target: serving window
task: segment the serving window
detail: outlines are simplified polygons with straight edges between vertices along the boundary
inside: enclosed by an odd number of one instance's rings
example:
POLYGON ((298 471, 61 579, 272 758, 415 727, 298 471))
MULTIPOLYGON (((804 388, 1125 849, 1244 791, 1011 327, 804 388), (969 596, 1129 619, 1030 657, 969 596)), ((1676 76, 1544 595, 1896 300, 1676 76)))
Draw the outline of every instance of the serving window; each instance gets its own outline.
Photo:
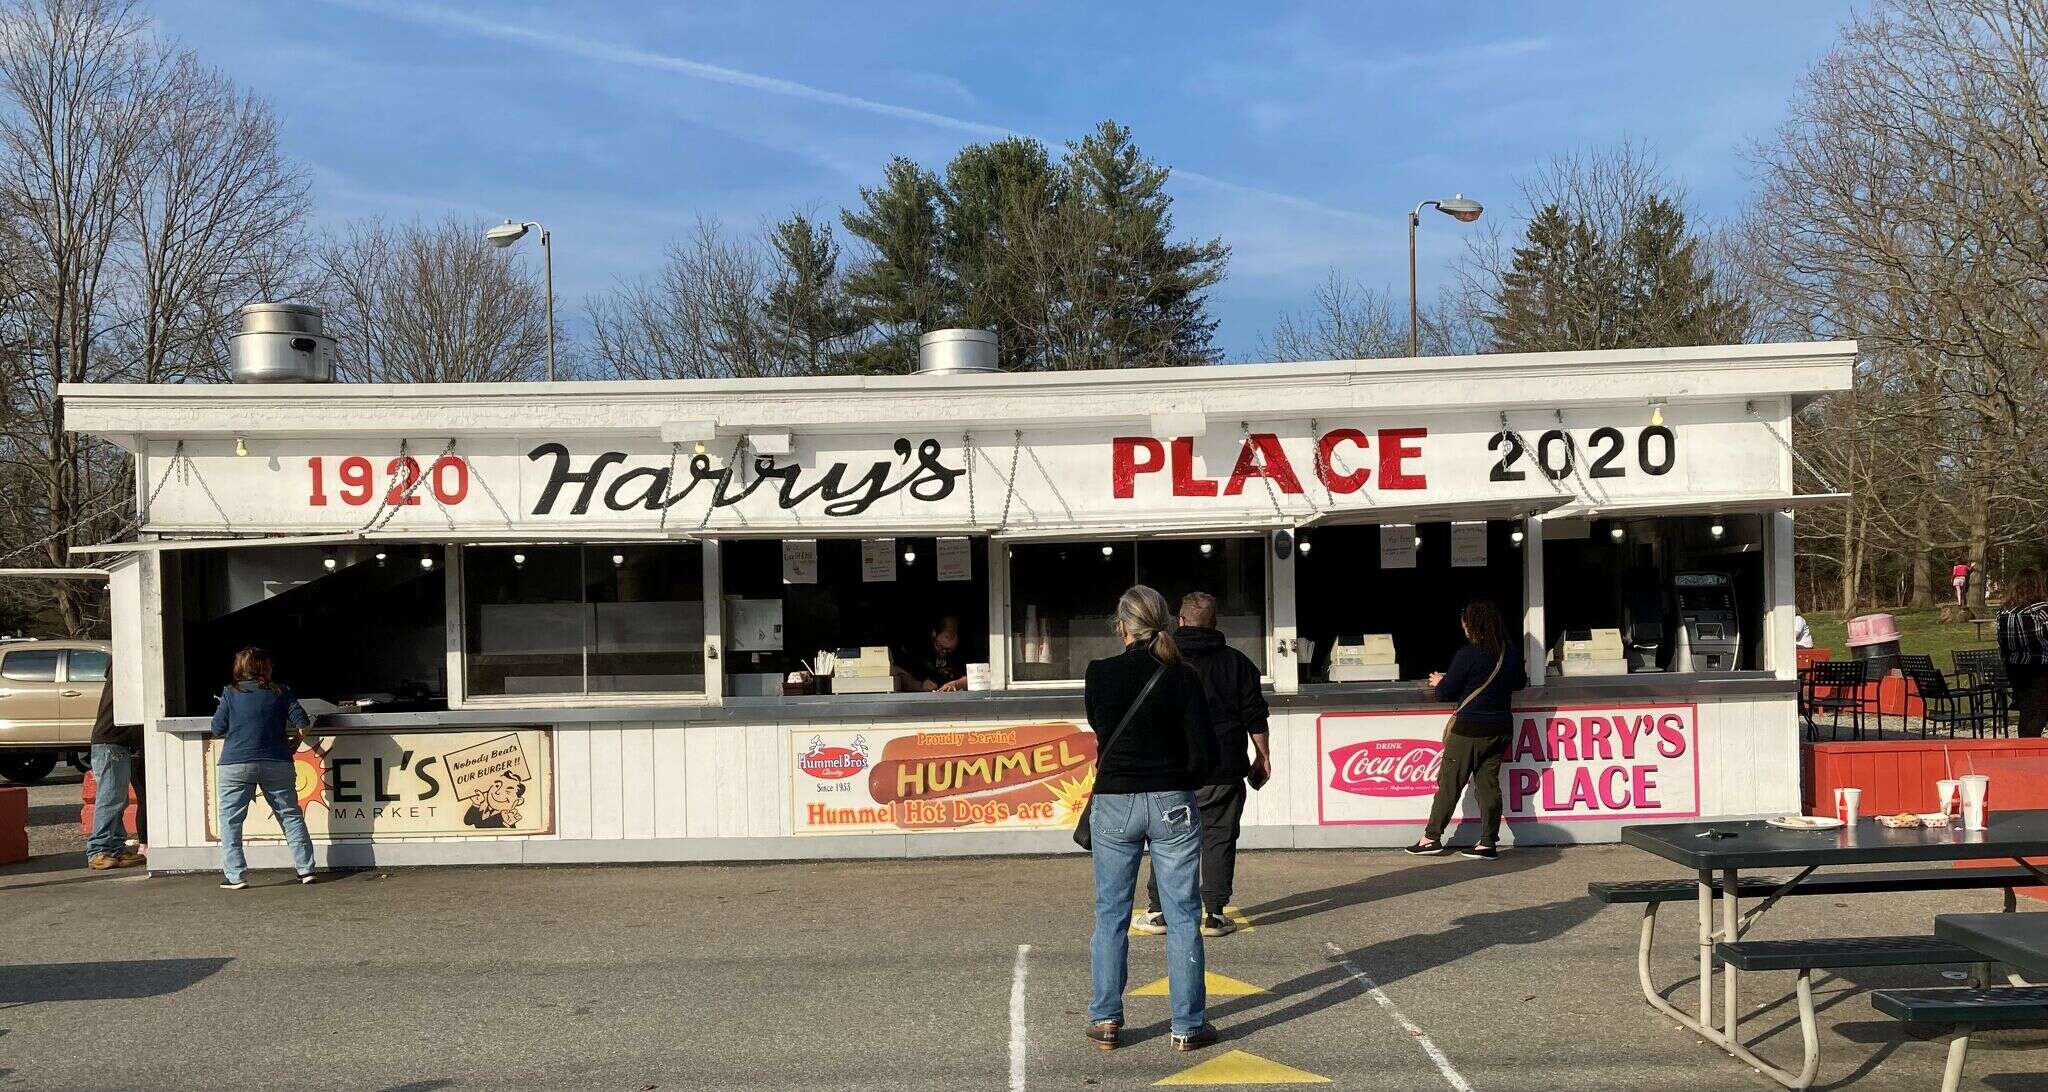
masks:
POLYGON ((1332 650, 1339 644, 1362 645, 1370 634, 1391 636, 1395 663, 1387 672, 1399 680, 1419 680, 1447 668, 1454 653, 1466 643, 1459 619, 1464 608, 1473 598, 1488 597, 1500 608, 1509 633, 1520 633, 1524 607, 1525 531, 1522 520, 1342 526, 1304 530, 1297 538, 1295 568, 1296 626, 1303 645, 1300 659, 1303 682, 1331 682, 1332 650))
POLYGON ((721 543, 726 693, 736 696, 783 695, 790 674, 807 675, 819 669, 819 653, 885 647, 901 680, 914 689, 932 673, 963 679, 966 664, 988 662, 989 587, 986 537, 951 536, 856 539, 733 539, 721 543), (943 658, 934 652, 934 630, 947 622, 956 643, 943 658))
POLYGON ((1204 591, 1217 598, 1218 626, 1231 646, 1246 654, 1265 672, 1267 621, 1267 546, 1264 537, 1226 537, 1014 543, 1009 546, 1010 678, 1022 682, 1079 681, 1090 661, 1118 654, 1123 648, 1113 626, 1118 598, 1134 584, 1146 584, 1161 592, 1171 610, 1177 610, 1181 598, 1192 591, 1204 591))
POLYGON ((1556 649, 1561 642, 1605 629, 1618 630, 1628 672, 1754 670, 1763 668, 1763 636, 1766 613, 1765 515, 1742 514, 1725 516, 1697 515, 1544 521, 1545 648, 1556 649))
POLYGON ((166 707, 173 716, 210 716, 239 649, 254 645, 271 653, 277 678, 304 699, 319 699, 341 707, 396 711, 438 710, 447 705, 444 548, 378 544, 335 547, 275 546, 165 552, 164 606, 166 634, 166 707))
POLYGON ((470 697, 701 693, 705 690, 702 547, 694 543, 472 546, 462 549, 465 691, 470 697))

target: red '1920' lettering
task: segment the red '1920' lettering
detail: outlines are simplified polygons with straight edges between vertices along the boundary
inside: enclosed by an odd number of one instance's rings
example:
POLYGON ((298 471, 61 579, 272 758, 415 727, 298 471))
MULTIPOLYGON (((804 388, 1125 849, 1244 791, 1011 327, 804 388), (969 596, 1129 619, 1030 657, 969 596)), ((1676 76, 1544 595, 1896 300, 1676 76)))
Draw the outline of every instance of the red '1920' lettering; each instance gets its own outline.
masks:
MULTIPOLYGON (((1138 476, 1168 470, 1172 497, 1198 498, 1241 495, 1251 478, 1265 478, 1278 492, 1299 496, 1305 489, 1276 434, 1254 433, 1243 442, 1230 475, 1222 482, 1196 473, 1193 437, 1176 437, 1167 445, 1152 437, 1117 437, 1112 440, 1111 493, 1117 500, 1134 498, 1138 476)), ((1418 441, 1428 436, 1425 428, 1381 429, 1371 438, 1358 429, 1342 428, 1318 437, 1314 465, 1315 479, 1333 494, 1353 494, 1375 479, 1375 468, 1336 469, 1339 447, 1347 445, 1363 453, 1377 454, 1377 486, 1390 492, 1427 489, 1427 474, 1411 466, 1422 454, 1418 441)))

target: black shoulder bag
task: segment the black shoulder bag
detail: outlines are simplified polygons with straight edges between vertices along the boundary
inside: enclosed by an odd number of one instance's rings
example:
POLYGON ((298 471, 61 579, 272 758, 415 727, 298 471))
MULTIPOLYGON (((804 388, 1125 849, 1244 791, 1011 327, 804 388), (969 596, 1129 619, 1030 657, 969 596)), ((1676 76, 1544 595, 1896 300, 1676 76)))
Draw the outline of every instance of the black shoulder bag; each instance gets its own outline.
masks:
MULTIPOLYGON (((1098 747, 1097 762, 1098 775, 1101 762, 1122 732, 1131 722, 1137 712, 1165 672, 1167 665, 1162 662, 1139 692, 1137 696, 1109 737, 1098 747)), ((1091 789, 1090 799, 1083 809, 1073 833, 1073 841, 1083 849, 1092 851, 1092 834, 1091 823, 1094 794, 1091 789)))

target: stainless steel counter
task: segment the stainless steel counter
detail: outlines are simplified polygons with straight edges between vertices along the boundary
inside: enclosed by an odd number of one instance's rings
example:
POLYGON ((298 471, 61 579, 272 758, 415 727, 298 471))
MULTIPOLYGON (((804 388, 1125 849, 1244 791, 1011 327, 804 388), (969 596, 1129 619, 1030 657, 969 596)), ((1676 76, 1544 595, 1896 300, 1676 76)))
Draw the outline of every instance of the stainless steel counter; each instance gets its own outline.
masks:
MULTIPOLYGON (((635 722, 740 724, 851 720, 883 720, 1079 718, 1085 715, 1078 687, 1065 689, 943 694, 828 695, 778 698, 727 698, 723 704, 691 703, 573 707, 541 705, 423 712, 330 714, 316 718, 317 727, 329 731, 453 728, 521 723, 556 724, 635 722)), ((1710 675, 1647 674, 1596 678, 1550 679, 1545 687, 1519 692, 1516 703, 1531 706, 1617 700, 1711 700, 1720 698, 1793 697, 1798 684, 1761 671, 1710 675)), ((1298 694, 1267 693, 1274 710, 1448 708, 1424 698, 1419 682, 1308 685, 1298 694)), ((205 734, 210 724, 207 717, 180 717, 157 721, 159 731, 185 735, 205 734)))

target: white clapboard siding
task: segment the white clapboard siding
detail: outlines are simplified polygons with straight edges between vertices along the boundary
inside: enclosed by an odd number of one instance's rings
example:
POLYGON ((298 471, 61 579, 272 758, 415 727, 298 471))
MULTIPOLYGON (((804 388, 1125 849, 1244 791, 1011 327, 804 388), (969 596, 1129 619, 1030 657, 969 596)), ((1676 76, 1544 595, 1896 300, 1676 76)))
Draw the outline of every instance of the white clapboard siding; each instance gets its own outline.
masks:
POLYGON ((595 839, 617 839, 623 837, 623 782, 620 725, 613 723, 593 723, 585 733, 589 742, 590 836, 595 839))
POLYGON ((654 836, 661 838, 680 838, 686 836, 688 827, 686 805, 688 730, 684 725, 653 725, 653 782, 654 836))
POLYGON ((646 723, 624 723, 619 727, 622 819, 622 837, 628 839, 645 839, 654 837, 656 828, 655 805, 657 790, 654 757, 654 727, 646 723))
POLYGON ((592 838, 591 806, 592 792, 590 735, 582 725, 558 727, 554 733, 556 744, 556 828, 562 840, 592 838))

